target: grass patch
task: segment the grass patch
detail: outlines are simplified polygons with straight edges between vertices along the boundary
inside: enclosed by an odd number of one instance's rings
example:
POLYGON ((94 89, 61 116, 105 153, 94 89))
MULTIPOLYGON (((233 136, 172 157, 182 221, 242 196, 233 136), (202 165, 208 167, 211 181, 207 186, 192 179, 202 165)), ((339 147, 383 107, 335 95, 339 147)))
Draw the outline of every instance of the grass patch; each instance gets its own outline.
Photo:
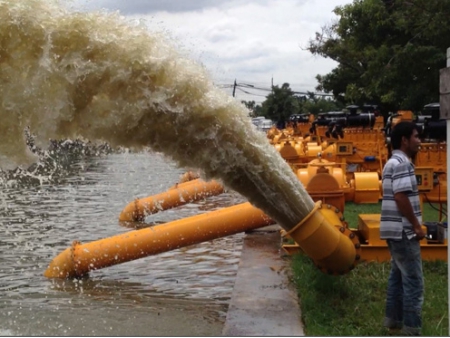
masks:
MULTIPOLYGON (((300 254, 295 254, 292 261, 294 274, 293 278, 298 290, 303 321, 305 326, 305 334, 309 336, 388 336, 387 331, 381 326, 384 317, 385 295, 390 266, 388 262, 382 263, 360 263, 352 272, 339 277, 326 275, 318 270, 307 256, 300 254)), ((447 263, 440 261, 434 262, 424 262, 425 288, 425 297, 423 309, 423 326, 422 335, 427 336, 448 336, 448 312, 447 263)))
MULTIPOLYGON (((385 296, 390 266, 389 262, 378 263, 374 262, 365 262, 360 264, 351 272, 342 276, 329 276, 318 270, 307 256, 303 254, 292 255, 293 279, 298 291, 303 320, 305 327, 305 334, 309 336, 388 336, 388 332, 381 326, 384 316, 385 296)), ((425 297, 423 309, 423 326, 422 335, 427 336, 449 336, 448 301, 448 277, 447 262, 439 261, 424 261, 425 291, 425 297)), ((374 204, 356 205, 352 203, 346 203, 345 216, 351 227, 357 227, 357 214, 366 213, 379 213, 381 204, 374 204)), ((424 205, 424 221, 437 221, 437 211, 433 210, 430 206, 424 205)))
MULTIPOLYGON (((344 215, 345 219, 348 223, 350 228, 357 228, 358 224, 358 214, 380 214, 381 210, 381 203, 371 204, 356 204, 352 202, 347 202, 345 205, 344 215)), ((423 203, 423 222, 428 222, 439 221, 439 212, 435 209, 439 209, 439 205, 432 203, 433 207, 427 203, 423 203)), ((446 218, 441 221, 446 222, 447 220, 446 218)))

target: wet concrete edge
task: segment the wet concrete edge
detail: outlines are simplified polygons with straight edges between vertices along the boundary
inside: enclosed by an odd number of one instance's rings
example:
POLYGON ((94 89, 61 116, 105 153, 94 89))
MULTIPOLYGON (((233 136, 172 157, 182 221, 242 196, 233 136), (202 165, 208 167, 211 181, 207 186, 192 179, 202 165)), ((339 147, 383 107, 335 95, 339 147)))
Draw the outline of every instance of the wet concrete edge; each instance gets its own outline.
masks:
POLYGON ((280 227, 277 225, 262 228, 246 233, 235 283, 222 334, 224 336, 304 336, 304 332, 297 292, 289 279, 291 268, 289 259, 283 258, 284 254, 281 245, 280 227))

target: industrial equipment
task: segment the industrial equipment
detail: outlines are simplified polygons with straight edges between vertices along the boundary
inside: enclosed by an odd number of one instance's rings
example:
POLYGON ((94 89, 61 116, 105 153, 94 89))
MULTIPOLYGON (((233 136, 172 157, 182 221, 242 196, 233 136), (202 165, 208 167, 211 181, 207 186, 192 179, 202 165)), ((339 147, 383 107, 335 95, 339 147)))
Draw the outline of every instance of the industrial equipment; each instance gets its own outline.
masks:
MULTIPOLYGON (((343 216, 346 201, 352 200, 356 203, 377 203, 382 195, 379 175, 387 158, 386 137, 389 130, 380 128, 380 117, 374 112, 355 113, 355 107, 349 107, 350 115, 337 112, 320 116, 311 129, 316 132, 322 127, 331 128, 322 135, 315 135, 315 141, 311 137, 295 135, 293 131, 273 133, 271 141, 286 161, 290 163, 297 177, 316 204, 307 216, 292 228, 281 230, 283 237, 295 243, 281 245, 288 254, 301 251, 307 254, 323 272, 336 275, 344 274, 353 269, 358 262, 366 260, 386 261, 390 258, 385 241, 380 240, 379 230, 380 214, 359 214, 357 228, 350 228, 343 216), (358 165, 360 170, 353 171, 349 177, 347 170, 349 164, 358 165)), ((275 223, 260 210, 247 203, 209 213, 140 230, 85 244, 76 242, 53 260, 44 274, 47 278, 82 276, 93 269, 97 269, 184 246, 275 223)), ((427 201, 446 200, 446 186, 445 145, 439 137, 442 133, 440 124, 433 124, 433 114, 431 119, 421 118, 423 124, 422 135, 433 142, 424 143, 416 159, 416 175, 420 193, 427 201), (439 138, 430 140, 430 135, 439 138)), ((447 229, 441 221, 432 229, 424 223, 424 229, 434 235, 420 242, 423 260, 447 260, 447 229)), ((189 186, 197 186, 185 199, 179 192, 170 205, 159 207, 163 209, 179 205, 185 200, 221 193, 223 187, 215 182, 200 182, 189 181, 173 187, 169 191, 189 186), (204 187, 202 194, 195 195, 200 186, 204 187)), ((157 211, 158 207, 150 206, 141 201, 131 202, 126 213, 131 220, 141 220, 145 212, 157 211)), ((403 119, 413 119, 407 110, 391 117, 390 122, 391 127, 403 119)))

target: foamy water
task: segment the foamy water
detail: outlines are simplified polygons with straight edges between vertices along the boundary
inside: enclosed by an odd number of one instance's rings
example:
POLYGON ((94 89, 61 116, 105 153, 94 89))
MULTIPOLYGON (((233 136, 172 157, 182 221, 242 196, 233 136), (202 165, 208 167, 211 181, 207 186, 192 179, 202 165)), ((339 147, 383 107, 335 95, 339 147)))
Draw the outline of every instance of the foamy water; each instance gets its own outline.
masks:
POLYGON ((313 202, 289 167, 262 133, 258 132, 251 123, 243 106, 225 93, 214 86, 206 70, 196 63, 184 57, 161 35, 150 32, 144 27, 131 25, 117 14, 98 13, 73 13, 59 7, 54 2, 37 0, 23 1, 0 1, 0 94, 2 102, 0 113, 0 159, 3 166, 24 165, 34 161, 21 136, 26 125, 35 135, 39 146, 46 147, 49 138, 58 139, 81 137, 94 141, 105 141, 112 145, 141 149, 148 147, 166 154, 180 166, 200 169, 206 179, 220 179, 228 187, 240 193, 285 228, 290 229, 306 216, 313 207, 313 202))

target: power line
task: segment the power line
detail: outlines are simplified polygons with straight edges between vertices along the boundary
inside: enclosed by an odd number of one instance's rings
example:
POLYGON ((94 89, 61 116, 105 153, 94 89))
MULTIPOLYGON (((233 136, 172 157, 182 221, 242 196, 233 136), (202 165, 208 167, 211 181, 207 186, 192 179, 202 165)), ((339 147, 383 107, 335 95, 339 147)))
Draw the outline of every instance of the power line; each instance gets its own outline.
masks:
MULTIPOLYGON (((272 87, 262 85, 261 82, 257 83, 250 81, 242 82, 238 82, 235 78, 232 84, 228 83, 215 84, 216 87, 224 89, 232 89, 230 94, 234 97, 236 97, 236 88, 245 96, 239 98, 241 100, 254 100, 259 104, 265 101, 261 98, 267 98, 268 95, 273 93, 272 87)), ((307 91, 292 91, 293 94, 297 96, 307 96, 307 97, 311 95, 325 97, 333 97, 333 94, 315 92, 305 90, 307 91)))
POLYGON ((268 95, 257 94, 249 92, 241 88, 237 87, 237 89, 247 94, 257 96, 265 97, 268 95))

